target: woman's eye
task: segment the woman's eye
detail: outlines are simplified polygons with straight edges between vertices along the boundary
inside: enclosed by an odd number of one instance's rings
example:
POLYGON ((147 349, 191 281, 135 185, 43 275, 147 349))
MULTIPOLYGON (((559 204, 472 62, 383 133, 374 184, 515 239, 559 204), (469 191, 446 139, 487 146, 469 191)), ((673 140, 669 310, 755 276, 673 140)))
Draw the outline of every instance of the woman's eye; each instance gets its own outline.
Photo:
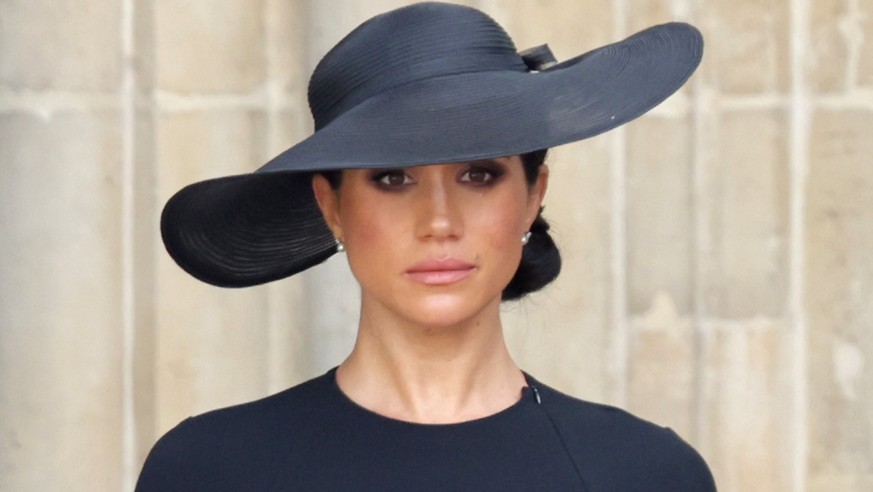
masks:
POLYGON ((482 167, 472 167, 467 170, 464 173, 461 177, 461 181, 470 183, 476 185, 483 185, 488 184, 499 176, 499 173, 495 170, 482 167))
POLYGON ((388 188, 392 188, 404 186, 412 183, 412 178, 401 170, 392 170, 380 173, 375 176, 374 179, 379 185, 388 188))

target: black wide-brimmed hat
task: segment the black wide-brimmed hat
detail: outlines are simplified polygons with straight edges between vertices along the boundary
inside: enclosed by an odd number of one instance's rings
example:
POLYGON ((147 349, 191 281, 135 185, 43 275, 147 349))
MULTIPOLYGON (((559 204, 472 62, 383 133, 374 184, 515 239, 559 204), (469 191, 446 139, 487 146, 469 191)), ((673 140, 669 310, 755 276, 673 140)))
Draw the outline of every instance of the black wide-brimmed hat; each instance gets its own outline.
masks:
POLYGON ((184 270, 202 281, 225 287, 251 286, 290 276, 323 261, 336 252, 336 243, 317 206, 311 186, 312 172, 353 168, 381 168, 468 161, 520 154, 584 139, 617 127, 645 113, 680 88, 700 62, 703 44, 700 33, 690 25, 676 22, 652 27, 621 41, 556 64, 545 46, 519 53, 508 35, 494 20, 474 8, 442 3, 418 3, 374 17, 351 32, 320 61, 309 82, 309 101, 315 124, 315 132, 252 173, 196 182, 178 192, 166 203, 161 220, 162 237, 169 253, 184 270))

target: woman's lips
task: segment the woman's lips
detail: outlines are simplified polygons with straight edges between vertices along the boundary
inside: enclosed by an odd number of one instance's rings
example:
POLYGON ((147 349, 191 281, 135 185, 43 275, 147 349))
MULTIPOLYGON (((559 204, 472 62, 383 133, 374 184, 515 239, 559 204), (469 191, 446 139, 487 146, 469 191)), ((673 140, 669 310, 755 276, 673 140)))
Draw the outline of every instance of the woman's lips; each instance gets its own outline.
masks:
POLYGON ((427 285, 446 285, 458 282, 469 276, 475 269, 475 265, 460 260, 452 259, 445 259, 441 260, 425 260, 415 265, 405 272, 407 276, 414 281, 427 285))

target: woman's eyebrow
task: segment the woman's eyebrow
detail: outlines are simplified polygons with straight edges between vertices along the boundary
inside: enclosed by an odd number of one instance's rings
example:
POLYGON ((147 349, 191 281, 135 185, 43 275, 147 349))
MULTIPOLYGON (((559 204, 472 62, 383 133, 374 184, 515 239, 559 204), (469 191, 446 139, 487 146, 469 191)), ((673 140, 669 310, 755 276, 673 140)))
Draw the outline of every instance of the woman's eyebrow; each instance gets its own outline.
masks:
POLYGON ((470 161, 469 162, 468 164, 475 165, 501 165, 502 163, 503 162, 494 158, 490 158, 492 159, 482 159, 470 161))

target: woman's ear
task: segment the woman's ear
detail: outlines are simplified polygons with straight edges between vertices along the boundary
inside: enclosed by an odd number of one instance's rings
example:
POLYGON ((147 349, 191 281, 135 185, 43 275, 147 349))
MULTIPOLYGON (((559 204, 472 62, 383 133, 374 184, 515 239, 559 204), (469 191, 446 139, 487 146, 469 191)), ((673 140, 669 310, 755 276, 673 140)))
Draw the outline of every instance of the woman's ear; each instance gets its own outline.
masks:
POLYGON ((321 174, 315 173, 312 179, 312 188, 319 208, 329 228, 332 232, 335 238, 342 239, 342 230, 339 215, 338 198, 337 194, 326 177, 321 174))
POLYGON ((530 190, 528 210, 529 225, 533 223, 541 210, 548 185, 549 173, 549 168, 545 165, 540 165, 536 180, 530 190))

